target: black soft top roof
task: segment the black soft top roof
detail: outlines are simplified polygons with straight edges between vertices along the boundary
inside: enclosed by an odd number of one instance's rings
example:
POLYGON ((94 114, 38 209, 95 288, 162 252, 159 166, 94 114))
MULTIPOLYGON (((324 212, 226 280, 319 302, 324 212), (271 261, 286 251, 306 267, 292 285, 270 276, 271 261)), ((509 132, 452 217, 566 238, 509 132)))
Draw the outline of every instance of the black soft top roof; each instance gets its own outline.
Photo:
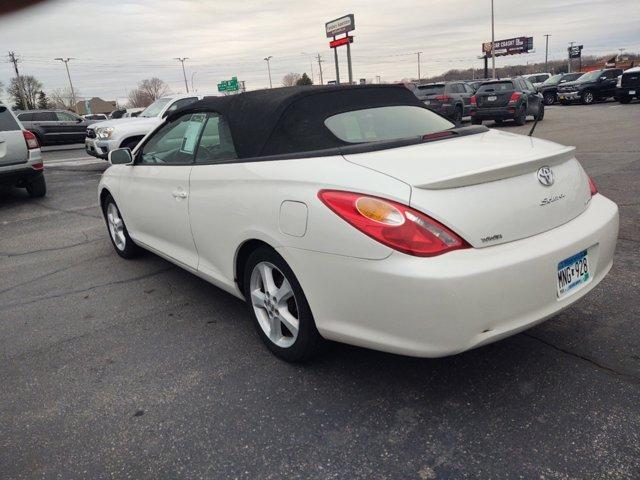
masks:
POLYGON ((406 105, 426 108, 417 97, 403 86, 393 85, 360 85, 356 86, 312 86, 290 87, 253 91, 225 97, 207 97, 171 114, 169 121, 186 113, 207 112, 216 112, 224 116, 228 123, 238 157, 243 158, 286 154, 339 147, 349 144, 335 137, 323 123, 326 118, 343 112, 374 107, 406 105))

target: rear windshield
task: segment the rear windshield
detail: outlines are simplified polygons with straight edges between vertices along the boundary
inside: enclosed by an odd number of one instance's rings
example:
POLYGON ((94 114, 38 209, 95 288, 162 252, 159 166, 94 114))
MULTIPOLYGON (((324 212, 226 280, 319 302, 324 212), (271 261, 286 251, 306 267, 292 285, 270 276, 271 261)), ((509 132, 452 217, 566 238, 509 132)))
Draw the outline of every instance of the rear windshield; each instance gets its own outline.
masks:
POLYGON ((445 86, 441 84, 439 85, 425 85, 419 86, 417 87, 419 91, 423 94, 431 95, 432 94, 438 95, 444 93, 445 86))
POLYGON ((555 85, 559 83, 561 78, 563 77, 563 74, 558 74, 548 78, 546 81, 544 81, 543 85, 555 85))
POLYGON ((7 107, 0 105, 0 131, 13 131, 21 129, 11 113, 10 112, 7 107))
POLYGON ((404 105, 406 106, 389 106, 350 111, 334 115, 325 120, 326 127, 337 137, 341 140, 350 143, 359 143, 395 140, 420 136, 445 130, 455 127, 452 123, 424 108, 404 105))
POLYGON ((503 82, 496 82, 484 84, 481 85, 478 90, 478 93, 489 92, 499 92, 510 91, 515 90, 511 81, 505 81, 503 82))

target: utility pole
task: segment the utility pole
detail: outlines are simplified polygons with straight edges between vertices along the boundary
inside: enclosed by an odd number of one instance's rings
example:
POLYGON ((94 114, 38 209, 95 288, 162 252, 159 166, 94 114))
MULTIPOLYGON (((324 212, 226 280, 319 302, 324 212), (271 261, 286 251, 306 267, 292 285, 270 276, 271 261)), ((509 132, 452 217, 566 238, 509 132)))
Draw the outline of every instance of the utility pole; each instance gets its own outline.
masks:
POLYGON ((74 88, 72 83, 68 66, 68 62, 74 58, 70 57, 66 58, 60 58, 55 58, 55 60, 57 60, 61 61, 65 64, 66 70, 68 77, 69 82, 71 91, 72 99, 73 110, 76 111, 76 100, 74 88))
POLYGON ((545 72, 548 72, 548 53, 549 37, 550 35, 548 34, 543 35, 546 37, 545 56, 545 72))
POLYGON ((320 80, 320 85, 323 85, 323 78, 322 65, 321 65, 324 61, 318 52, 316 59, 317 58, 318 63, 320 80))
POLYGON ((421 78, 421 67, 420 56, 423 52, 421 51, 419 52, 415 52, 415 53, 417 56, 417 66, 418 78, 418 82, 420 82, 421 78))
POLYGON ((571 41, 570 44, 568 51, 568 73, 571 73, 571 66, 572 68, 571 61, 571 48, 573 47, 574 41, 571 41))
POLYGON ((186 93, 189 93, 188 83, 187 80, 186 73, 184 65, 184 61, 188 59, 190 57, 181 57, 183 58, 178 57, 174 57, 174 59, 180 61, 182 66, 184 81, 185 83, 186 93))
POLYGON ((21 79, 17 65, 18 61, 15 57, 15 52, 8 52, 9 60, 13 63, 19 92, 23 108, 25 109, 29 109, 26 100, 26 95, 24 91, 24 86, 21 79))
POLYGON ((192 91, 196 92, 196 89, 194 87, 194 77, 197 72, 195 71, 193 71, 191 77, 191 85, 192 91))
POLYGON ((263 59, 267 62, 268 72, 269 78, 270 88, 273 88, 272 83, 272 81, 270 69, 270 59, 274 57, 272 56, 268 56, 263 59))
POLYGON ((495 80, 496 77, 495 56, 494 42, 495 42, 494 19, 494 0, 491 0, 491 47, 492 69, 492 76, 495 80))

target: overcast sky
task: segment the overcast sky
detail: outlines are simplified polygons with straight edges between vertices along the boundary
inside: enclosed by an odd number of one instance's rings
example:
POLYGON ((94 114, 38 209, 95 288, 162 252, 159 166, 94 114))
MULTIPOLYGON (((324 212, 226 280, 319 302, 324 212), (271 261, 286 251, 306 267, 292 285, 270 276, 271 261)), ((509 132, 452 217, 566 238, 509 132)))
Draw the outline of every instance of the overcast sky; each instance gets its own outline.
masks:
MULTIPOLYGON (((0 18, 0 44, 3 49, 15 51, 19 56, 21 73, 34 75, 43 82, 46 91, 68 86, 63 63, 54 61, 54 57, 76 57, 69 64, 74 85, 82 96, 99 96, 107 99, 122 98, 143 78, 158 76, 175 92, 185 91, 180 64, 172 57, 190 57, 185 64, 189 83, 193 75, 195 87, 200 92, 215 92, 217 82, 235 75, 253 89, 269 86, 265 58, 272 54, 271 67, 274 87, 287 72, 311 72, 311 55, 322 55, 325 82, 334 78, 333 56, 324 33, 324 23, 347 13, 355 13, 356 27, 352 49, 354 78, 374 78, 379 74, 383 80, 392 81, 417 75, 417 56, 411 52, 422 51, 422 76, 438 74, 451 68, 481 67, 481 43, 490 40, 490 0, 372 0, 347 2, 334 0, 233 0, 51 0, 42 5, 0 18)), ((631 52, 640 52, 640 0, 495 0, 496 40, 520 36, 534 36, 535 53, 497 59, 498 65, 544 61, 544 34, 550 34, 549 55, 551 59, 565 58, 568 41, 584 44, 583 54, 603 55, 624 48, 631 52)), ((0 63, 0 81, 6 85, 13 75, 11 63, 0 63)), ((341 77, 347 78, 346 50, 341 47, 341 77)), ((318 81, 318 64, 313 62, 313 74, 318 81)))

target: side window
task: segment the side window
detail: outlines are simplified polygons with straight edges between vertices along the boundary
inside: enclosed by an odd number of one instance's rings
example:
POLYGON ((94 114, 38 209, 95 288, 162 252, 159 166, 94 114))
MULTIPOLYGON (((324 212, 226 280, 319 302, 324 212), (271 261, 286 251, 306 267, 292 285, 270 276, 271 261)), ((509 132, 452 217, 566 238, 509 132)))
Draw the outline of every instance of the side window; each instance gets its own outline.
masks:
POLYGON ((525 79, 524 82, 527 90, 534 91, 535 93, 535 88, 531 82, 530 83, 529 79, 525 79))
POLYGON ((474 93, 474 91, 472 87, 470 85, 466 84, 462 84, 464 89, 465 89, 465 92, 470 94, 474 93))
POLYGON ((33 121, 56 121, 57 117, 55 116, 54 112, 35 112, 37 113, 33 113, 33 121))
POLYGON ((77 121, 77 117, 69 113, 65 112, 55 112, 58 121, 70 122, 74 122, 77 121))
POLYGON ((167 110, 167 112, 171 112, 177 110, 190 104, 196 101, 198 97, 188 97, 190 98, 186 98, 178 100, 171 105, 167 110))
POLYGON ((195 150, 203 127, 206 120, 206 114, 198 113, 184 115, 173 121, 165 125, 152 136, 147 143, 143 146, 139 163, 142 164, 190 164, 193 162, 195 150))
POLYGON ((227 160, 237 159, 237 155, 235 149, 229 126, 225 118, 217 114, 211 113, 208 118, 201 137, 196 156, 196 163, 215 163, 227 160))
POLYGON ((19 120, 23 122, 32 121, 33 119, 33 113, 23 113, 18 115, 19 120))
POLYGON ((450 84, 449 88, 449 92, 452 93, 462 93, 459 87, 459 84, 450 84))
POLYGON ((621 71, 617 70, 609 70, 611 71, 606 71, 604 75, 609 79, 616 78, 622 73, 621 71))

